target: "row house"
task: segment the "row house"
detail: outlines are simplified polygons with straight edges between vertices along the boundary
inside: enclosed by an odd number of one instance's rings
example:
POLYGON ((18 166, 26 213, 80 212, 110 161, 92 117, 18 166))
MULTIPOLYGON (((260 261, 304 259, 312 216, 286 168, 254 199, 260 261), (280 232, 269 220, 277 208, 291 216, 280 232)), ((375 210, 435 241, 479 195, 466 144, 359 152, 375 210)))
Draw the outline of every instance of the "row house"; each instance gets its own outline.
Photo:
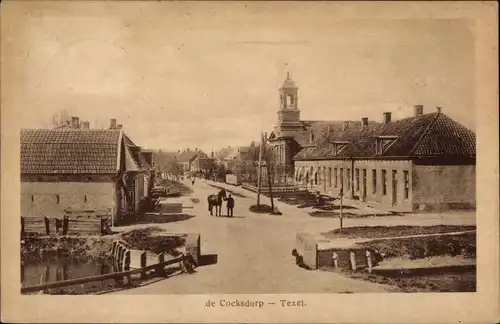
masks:
POLYGON ((295 156, 295 183, 330 196, 339 196, 341 191, 346 198, 358 199, 374 206, 389 210, 403 212, 430 211, 438 211, 450 209, 474 209, 476 204, 475 189, 476 140, 473 132, 442 113, 439 106, 435 112, 424 114, 422 105, 415 105, 413 117, 392 121, 390 112, 383 113, 383 123, 369 125, 367 118, 363 118, 359 128, 349 129, 330 135, 309 153, 305 149, 295 156))
POLYGON ((138 212, 140 200, 147 197, 154 181, 152 171, 153 157, 151 152, 144 151, 125 134, 122 128, 116 125, 116 120, 112 119, 109 129, 91 129, 87 127, 62 127, 54 129, 21 129, 21 153, 20 157, 21 173, 21 216, 30 217, 62 217, 66 209, 107 210, 111 212, 114 224, 132 217, 138 212))

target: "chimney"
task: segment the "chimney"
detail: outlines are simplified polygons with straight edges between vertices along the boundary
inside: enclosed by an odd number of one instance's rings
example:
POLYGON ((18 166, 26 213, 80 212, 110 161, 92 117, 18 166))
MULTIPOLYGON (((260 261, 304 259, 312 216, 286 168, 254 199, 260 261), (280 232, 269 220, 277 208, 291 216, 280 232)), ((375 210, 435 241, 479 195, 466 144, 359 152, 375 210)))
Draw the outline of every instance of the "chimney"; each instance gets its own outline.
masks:
POLYGON ((386 124, 391 122, 391 112, 384 112, 383 115, 383 123, 386 124))
POLYGON ((89 129, 90 128, 89 121, 84 121, 83 124, 83 129, 89 129))
POLYGON ((116 118, 111 118, 110 121, 110 129, 116 129, 117 125, 116 122, 117 122, 116 118))
POLYGON ((117 129, 122 129, 123 127, 123 125, 122 124, 118 124, 117 127, 117 129))
POLYGON ((423 115, 423 105, 414 105, 414 117, 419 117, 419 116, 423 115))
POLYGON ((367 127, 368 127, 368 118, 366 117, 362 117, 361 128, 363 129, 367 127))
POLYGON ((71 121, 72 119, 71 127, 77 129, 75 128, 79 128, 79 117, 72 117, 71 121))
POLYGON ((349 128, 349 121, 344 121, 343 124, 342 130, 345 131, 349 128))
POLYGON ((436 108, 437 113, 441 113, 442 107, 439 106, 437 107, 436 108))

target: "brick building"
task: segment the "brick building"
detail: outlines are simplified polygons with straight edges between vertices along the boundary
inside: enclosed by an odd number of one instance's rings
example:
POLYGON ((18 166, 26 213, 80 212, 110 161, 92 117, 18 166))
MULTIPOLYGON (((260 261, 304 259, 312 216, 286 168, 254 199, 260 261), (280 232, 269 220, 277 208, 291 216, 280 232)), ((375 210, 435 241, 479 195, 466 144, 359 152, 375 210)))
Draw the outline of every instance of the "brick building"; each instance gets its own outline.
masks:
POLYGON ((360 127, 348 129, 328 136, 311 151, 303 150, 294 158, 296 165, 295 179, 296 183, 330 196, 338 196, 342 187, 345 197, 358 199, 375 206, 390 210, 405 212, 475 208, 475 170, 476 142, 474 133, 445 115, 438 106, 436 112, 424 114, 422 105, 415 105, 414 116, 396 121, 391 121, 391 113, 387 112, 383 114, 383 123, 368 125, 367 119, 363 118, 360 127))
POLYGON ((110 210, 115 222, 131 217, 138 211, 139 201, 146 196, 153 183, 153 176, 151 171, 152 153, 144 151, 138 146, 112 121, 110 129, 103 130, 72 128, 64 127, 50 130, 44 129, 25 129, 21 131, 21 215, 28 217, 33 216, 62 217, 66 208, 96 210, 110 210))
POLYGON ((277 112, 278 120, 273 130, 267 138, 268 146, 271 151, 275 178, 275 182, 288 182, 293 181, 293 176, 295 172, 293 156, 304 150, 311 151, 315 148, 318 142, 325 138, 329 134, 339 132, 349 127, 360 127, 360 121, 323 121, 301 120, 298 99, 298 87, 288 74, 279 90, 280 98, 280 105, 277 112))

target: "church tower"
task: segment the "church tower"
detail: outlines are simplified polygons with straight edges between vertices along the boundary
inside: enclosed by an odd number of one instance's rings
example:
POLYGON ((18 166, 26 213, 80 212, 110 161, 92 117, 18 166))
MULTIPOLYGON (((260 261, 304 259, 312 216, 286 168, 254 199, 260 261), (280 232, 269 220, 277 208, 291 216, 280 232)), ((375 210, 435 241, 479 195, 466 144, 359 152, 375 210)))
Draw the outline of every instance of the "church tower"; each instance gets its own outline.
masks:
POLYGON ((280 107, 277 113, 278 115, 278 122, 275 128, 275 134, 279 137, 293 136, 295 132, 302 129, 302 124, 300 121, 300 111, 298 108, 298 88, 295 83, 290 77, 288 72, 287 76, 279 90, 280 96, 280 107))

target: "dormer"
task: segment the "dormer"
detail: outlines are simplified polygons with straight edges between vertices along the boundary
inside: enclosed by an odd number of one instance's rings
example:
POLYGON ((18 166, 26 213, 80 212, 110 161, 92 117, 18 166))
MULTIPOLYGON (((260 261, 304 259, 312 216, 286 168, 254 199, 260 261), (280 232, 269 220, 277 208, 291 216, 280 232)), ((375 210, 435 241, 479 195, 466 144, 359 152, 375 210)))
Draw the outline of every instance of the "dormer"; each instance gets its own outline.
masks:
POLYGON ((310 128, 309 133, 309 141, 310 143, 314 143, 315 139, 315 135, 312 128, 311 130, 310 128))
POLYGON ((384 153, 392 144, 394 144, 399 137, 395 135, 381 135, 376 137, 375 142, 375 153, 376 155, 380 155, 384 153))
POLYGON ((333 155, 337 155, 350 143, 347 141, 334 141, 330 143, 334 144, 333 145, 333 155))

